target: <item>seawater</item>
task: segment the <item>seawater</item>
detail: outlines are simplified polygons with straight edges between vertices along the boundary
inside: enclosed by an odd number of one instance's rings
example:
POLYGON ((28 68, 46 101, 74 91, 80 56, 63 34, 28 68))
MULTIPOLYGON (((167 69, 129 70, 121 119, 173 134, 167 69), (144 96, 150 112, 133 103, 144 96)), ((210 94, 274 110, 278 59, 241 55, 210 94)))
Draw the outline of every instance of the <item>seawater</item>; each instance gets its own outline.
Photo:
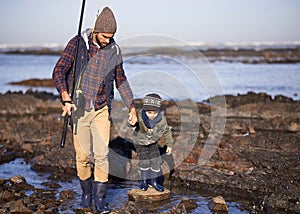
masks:
MULTIPOLYGON (((143 56, 124 57, 124 66, 128 80, 133 90, 135 98, 142 98, 146 92, 155 91, 161 93, 165 99, 171 99, 178 100, 191 99, 195 101, 202 101, 216 95, 230 95, 245 94, 250 91, 257 93, 267 93, 273 97, 277 95, 283 95, 298 100, 300 99, 300 63, 286 64, 247 64, 236 62, 219 62, 209 63, 204 59, 173 58, 164 56, 143 56)), ((56 89, 52 88, 31 87, 11 85, 9 83, 28 79, 37 78, 41 79, 52 78, 52 71, 59 57, 60 56, 42 55, 24 55, 0 54, 0 93, 20 91, 24 92, 31 88, 38 91, 45 91, 57 94, 56 89)), ((120 99, 118 92, 116 92, 116 99, 120 99)))

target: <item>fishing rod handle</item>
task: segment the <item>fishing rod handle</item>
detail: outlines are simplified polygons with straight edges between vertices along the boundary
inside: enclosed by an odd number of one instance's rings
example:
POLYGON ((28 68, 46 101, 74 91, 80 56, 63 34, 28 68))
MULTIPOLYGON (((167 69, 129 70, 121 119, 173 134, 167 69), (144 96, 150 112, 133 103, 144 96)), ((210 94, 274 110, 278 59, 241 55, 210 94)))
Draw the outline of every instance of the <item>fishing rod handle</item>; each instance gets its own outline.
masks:
POLYGON ((67 132, 69 120, 69 116, 67 115, 64 116, 64 121, 63 126, 61 139, 60 143, 60 147, 63 148, 64 148, 66 139, 67 132))

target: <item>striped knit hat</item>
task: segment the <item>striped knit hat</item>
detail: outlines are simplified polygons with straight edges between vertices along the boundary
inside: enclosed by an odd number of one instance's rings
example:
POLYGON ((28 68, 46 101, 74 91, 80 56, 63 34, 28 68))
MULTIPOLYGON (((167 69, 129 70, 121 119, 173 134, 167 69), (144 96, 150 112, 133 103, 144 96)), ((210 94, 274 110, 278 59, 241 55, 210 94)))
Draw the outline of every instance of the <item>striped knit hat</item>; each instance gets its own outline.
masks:
POLYGON ((161 103, 162 99, 158 94, 153 93, 151 94, 147 94, 144 98, 143 109, 146 111, 155 111, 159 112, 161 107, 161 103))
POLYGON ((94 28, 94 32, 106 33, 110 33, 114 34, 115 33, 117 29, 117 25, 116 20, 112 11, 109 7, 105 7, 99 15, 96 20, 94 28))

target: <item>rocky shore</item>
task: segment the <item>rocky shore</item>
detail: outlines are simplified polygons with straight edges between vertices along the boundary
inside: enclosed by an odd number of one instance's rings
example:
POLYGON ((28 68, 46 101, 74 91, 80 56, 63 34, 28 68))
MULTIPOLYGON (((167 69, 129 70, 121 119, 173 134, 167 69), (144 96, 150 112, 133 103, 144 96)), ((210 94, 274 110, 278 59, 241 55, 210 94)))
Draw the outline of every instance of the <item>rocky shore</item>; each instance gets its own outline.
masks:
MULTIPOLYGON (((180 57, 184 56, 190 58, 194 58, 201 57, 205 56, 209 62, 214 62, 218 61, 223 62, 230 62, 253 63, 300 63, 300 48, 298 45, 291 47, 267 47, 261 48, 253 47, 249 48, 241 47, 208 47, 204 48, 198 47, 188 46, 184 48, 180 47, 170 47, 134 48, 132 51, 131 48, 123 48, 123 53, 124 57, 130 57, 138 55, 158 55, 174 57, 180 57)), ((20 54, 43 55, 61 55, 63 49, 39 48, 32 49, 24 49, 8 50, 2 53, 11 54, 20 54)))
MULTIPOLYGON (((194 113, 188 104, 190 101, 175 102, 171 101, 163 101, 163 108, 168 121, 173 128, 173 133, 175 140, 174 159, 180 158, 180 152, 188 149, 188 153, 176 166, 170 177, 166 175, 166 185, 179 185, 185 188, 198 191, 203 195, 221 195, 228 201, 232 200, 239 201, 245 209, 253 213, 300 213, 300 102, 280 95, 274 98, 264 93, 257 94, 249 92, 247 95, 225 96, 226 104, 226 112, 218 115, 217 119, 226 121, 224 130, 217 145, 207 145, 207 141, 212 132, 217 132, 212 125, 212 114, 214 106, 210 105, 218 97, 212 98, 206 102, 196 104, 200 121, 195 133, 189 133, 185 127, 190 127, 193 121, 184 120, 193 117, 194 113), (207 162, 200 163, 202 153, 209 146, 214 152, 207 162), (197 137, 191 149, 188 148, 190 137, 197 133, 197 137), (185 139, 179 137, 182 131, 188 132, 185 139)), ((62 120, 60 116, 61 105, 58 99, 54 95, 29 91, 25 94, 19 93, 0 94, 0 164, 6 163, 19 157, 24 158, 37 172, 51 172, 50 178, 54 180, 68 181, 75 176, 75 159, 70 130, 67 136, 67 141, 64 149, 58 148, 61 134, 62 120)), ((26 184, 20 177, 9 180, 0 178, 0 211, 5 212, 13 207, 22 207, 25 213, 48 211, 43 213, 52 213, 74 196, 68 191, 59 193, 59 200, 51 196, 58 194, 52 190, 46 191, 36 190, 31 198, 24 195, 23 190, 33 189, 30 185, 16 185, 21 183, 26 184), (45 199, 47 193, 49 197, 45 199)), ((114 106, 112 131, 110 148, 118 154, 127 158, 127 162, 115 161, 115 156, 110 156, 112 165, 120 168, 111 175, 121 174, 124 179, 139 179, 138 169, 134 161, 137 157, 130 142, 126 140, 128 136, 128 130, 124 125, 124 114, 127 114, 121 102, 115 102, 114 106)), ((119 213, 135 213, 135 204, 130 202, 114 212, 119 213)), ((176 213, 176 209, 180 210, 185 206, 182 202, 171 213, 176 213)), ((141 100, 136 100, 137 106, 141 106, 141 100)), ((116 175, 110 178, 115 179, 116 175)))

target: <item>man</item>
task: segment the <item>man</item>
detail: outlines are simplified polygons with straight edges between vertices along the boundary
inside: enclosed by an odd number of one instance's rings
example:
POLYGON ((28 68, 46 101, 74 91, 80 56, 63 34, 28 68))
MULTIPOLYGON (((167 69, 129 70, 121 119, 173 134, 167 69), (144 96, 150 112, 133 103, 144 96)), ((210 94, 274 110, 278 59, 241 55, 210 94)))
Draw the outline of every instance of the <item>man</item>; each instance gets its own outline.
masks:
POLYGON ((76 155, 76 162, 77 174, 80 180, 80 184, 83 191, 81 205, 83 207, 91 207, 92 195, 92 191, 94 194, 94 199, 96 210, 100 213, 109 213, 110 211, 105 205, 105 198, 107 190, 108 174, 108 147, 110 132, 110 124, 109 115, 112 108, 112 102, 114 95, 114 81, 123 101, 129 109, 129 124, 135 124, 137 120, 136 111, 134 104, 132 91, 128 83, 123 67, 121 53, 113 38, 115 34, 117 27, 116 21, 113 13, 110 8, 105 7, 96 19, 94 30, 88 29, 80 36, 76 36, 69 41, 62 55, 53 70, 53 79, 62 101, 63 116, 72 112, 73 130, 73 138, 76 155), (72 67, 76 57, 75 80, 75 92, 72 102, 68 89, 68 83, 69 75, 72 75, 72 67), (90 158, 93 154, 94 165, 93 169, 90 158), (76 47, 78 47, 78 55, 75 57, 76 47))

